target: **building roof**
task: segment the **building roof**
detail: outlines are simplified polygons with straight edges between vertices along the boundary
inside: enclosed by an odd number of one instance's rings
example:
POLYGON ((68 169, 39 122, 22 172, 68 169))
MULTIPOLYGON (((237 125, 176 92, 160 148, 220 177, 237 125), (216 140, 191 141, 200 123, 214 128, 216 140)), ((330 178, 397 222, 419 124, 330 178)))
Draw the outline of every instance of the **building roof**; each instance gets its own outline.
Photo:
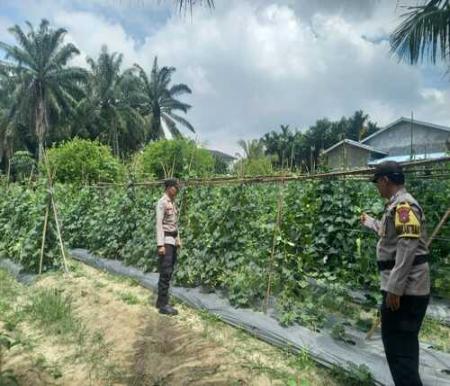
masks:
MULTIPOLYGON (((402 117, 400 118, 381 129, 377 131, 364 139, 360 142, 364 143, 370 139, 382 133, 403 122, 409 123, 411 122, 411 118, 402 117)), ((450 133, 450 127, 435 124, 427 122, 421 121, 420 121, 413 119, 413 123, 429 127, 435 129, 442 130, 450 133)))
POLYGON ((377 149, 371 146, 362 144, 362 143, 349 139, 345 139, 330 147, 323 152, 324 154, 329 152, 336 148, 345 143, 355 147, 363 149, 367 151, 376 153, 384 155, 385 155, 389 154, 385 152, 377 149))
POLYGON ((218 157, 222 159, 226 162, 231 162, 237 159, 233 156, 223 152, 216 150, 208 149, 209 152, 213 155, 218 157))
MULTIPOLYGON (((368 162, 368 165, 375 165, 385 161, 395 161, 399 163, 411 161, 411 159, 410 155, 400 155, 396 156, 390 156, 375 160, 368 162)), ((416 160, 431 159, 435 159, 444 158, 448 155, 444 152, 435 152, 437 153, 421 154, 415 154, 412 160, 414 161, 416 160)))

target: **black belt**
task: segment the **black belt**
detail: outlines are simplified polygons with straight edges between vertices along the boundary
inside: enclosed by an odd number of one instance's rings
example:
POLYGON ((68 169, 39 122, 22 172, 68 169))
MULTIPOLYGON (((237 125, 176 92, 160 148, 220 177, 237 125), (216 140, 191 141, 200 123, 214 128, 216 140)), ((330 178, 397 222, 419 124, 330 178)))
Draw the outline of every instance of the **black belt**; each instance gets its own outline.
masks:
POLYGON ((178 231, 175 231, 171 232, 165 231, 164 234, 165 236, 172 237, 176 238, 178 235, 178 231))
MULTIPOLYGON (((379 271, 390 270, 394 268, 395 264, 395 260, 388 260, 384 261, 377 261, 377 263, 379 271)), ((427 262, 428 260, 428 255, 419 255, 415 257, 413 264, 413 266, 422 264, 427 262)))

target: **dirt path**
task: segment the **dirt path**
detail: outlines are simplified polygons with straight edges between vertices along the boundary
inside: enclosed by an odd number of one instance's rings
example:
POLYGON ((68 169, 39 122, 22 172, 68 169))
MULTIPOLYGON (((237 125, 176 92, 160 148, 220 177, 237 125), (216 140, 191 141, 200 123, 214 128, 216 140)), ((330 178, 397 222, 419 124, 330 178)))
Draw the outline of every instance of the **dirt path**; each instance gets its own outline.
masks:
POLYGON ((68 277, 58 273, 46 275, 33 286, 28 288, 21 287, 17 289, 19 296, 12 296, 13 306, 1 317, 0 332, 5 331, 20 343, 6 353, 6 368, 13 369, 21 385, 28 386, 55 385, 137 385, 259 385, 338 385, 330 373, 318 367, 305 356, 293 357, 222 323, 209 316, 179 305, 180 315, 174 318, 159 315, 153 307, 154 299, 148 291, 138 286, 131 280, 118 278, 73 262, 72 272, 68 277), (48 325, 40 323, 27 306, 36 303, 35 294, 45 291, 71 304, 70 317, 62 324, 48 325))

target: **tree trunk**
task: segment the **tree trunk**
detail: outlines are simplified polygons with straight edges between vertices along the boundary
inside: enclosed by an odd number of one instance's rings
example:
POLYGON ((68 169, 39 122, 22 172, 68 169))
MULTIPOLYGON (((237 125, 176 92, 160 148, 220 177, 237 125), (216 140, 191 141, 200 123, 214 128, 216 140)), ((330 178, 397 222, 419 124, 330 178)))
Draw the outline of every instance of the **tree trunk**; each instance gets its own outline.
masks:
POLYGON ((112 122, 113 130, 113 136, 112 140, 113 154, 117 157, 119 157, 119 142, 117 126, 116 119, 114 118, 112 122))
POLYGON ((36 109, 35 124, 35 128, 36 134, 38 141, 38 161, 42 161, 44 153, 44 143, 46 131, 46 123, 45 110, 44 101, 42 97, 41 97, 38 102, 36 109))

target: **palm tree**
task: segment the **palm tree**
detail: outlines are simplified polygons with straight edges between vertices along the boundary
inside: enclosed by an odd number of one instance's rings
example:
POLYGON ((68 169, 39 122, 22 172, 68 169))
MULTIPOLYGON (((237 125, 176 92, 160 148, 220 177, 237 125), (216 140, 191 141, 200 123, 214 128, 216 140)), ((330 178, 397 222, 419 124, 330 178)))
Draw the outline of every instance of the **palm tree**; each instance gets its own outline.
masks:
POLYGON ((214 8, 214 0, 177 0, 177 5, 180 11, 184 9, 190 9, 191 13, 194 5, 198 3, 202 5, 204 4, 210 8, 214 8))
POLYGON ((29 32, 25 34, 18 24, 8 30, 16 39, 19 45, 13 46, 0 41, 0 49, 5 50, 7 61, 0 61, 0 69, 3 73, 13 77, 15 85, 12 96, 12 105, 9 112, 10 117, 20 115, 27 118, 32 125, 37 138, 39 159, 42 159, 45 140, 50 124, 60 116, 71 112, 76 102, 83 94, 81 84, 86 78, 86 71, 80 68, 68 66, 68 62, 80 51, 72 44, 63 44, 64 38, 67 31, 62 28, 56 30, 51 28, 48 21, 43 19, 37 32, 28 21, 29 32))
POLYGON ((183 137, 176 124, 179 123, 195 133, 194 127, 184 118, 173 111, 180 111, 187 113, 191 106, 176 99, 177 95, 188 94, 192 93, 190 89, 186 84, 177 84, 170 87, 171 77, 176 70, 174 67, 158 67, 157 57, 155 57, 151 74, 149 78, 143 68, 137 64, 135 65, 142 83, 142 100, 140 104, 142 114, 148 118, 150 123, 149 139, 153 140, 166 137, 163 128, 163 122, 174 137, 183 137))
POLYGON ((16 137, 15 132, 16 127, 13 120, 8 119, 8 110, 12 103, 11 96, 14 87, 10 77, 5 74, 0 74, 0 163, 4 160, 8 160, 12 156, 13 150, 13 141, 16 137))
POLYGON ((144 131, 145 121, 133 105, 137 103, 138 91, 138 79, 130 71, 120 72, 123 59, 123 55, 115 52, 110 54, 104 45, 96 62, 92 57, 87 59, 91 71, 87 85, 86 97, 78 107, 78 116, 85 121, 85 125, 88 126, 93 137, 99 137, 111 145, 114 154, 118 156, 121 151, 135 150, 145 139, 144 131))
POLYGON ((242 140, 238 140, 238 144, 242 149, 244 153, 246 159, 257 159, 264 158, 265 156, 264 145, 262 141, 255 139, 251 140, 247 140, 249 141, 242 140))
POLYGON ((438 55, 442 59, 447 60, 449 56, 450 42, 450 0, 428 0, 426 4, 417 6, 408 6, 407 11, 403 16, 404 20, 393 33, 391 37, 391 43, 392 51, 398 54, 399 57, 406 60, 412 64, 423 61, 424 57, 428 57, 434 64, 438 55))

